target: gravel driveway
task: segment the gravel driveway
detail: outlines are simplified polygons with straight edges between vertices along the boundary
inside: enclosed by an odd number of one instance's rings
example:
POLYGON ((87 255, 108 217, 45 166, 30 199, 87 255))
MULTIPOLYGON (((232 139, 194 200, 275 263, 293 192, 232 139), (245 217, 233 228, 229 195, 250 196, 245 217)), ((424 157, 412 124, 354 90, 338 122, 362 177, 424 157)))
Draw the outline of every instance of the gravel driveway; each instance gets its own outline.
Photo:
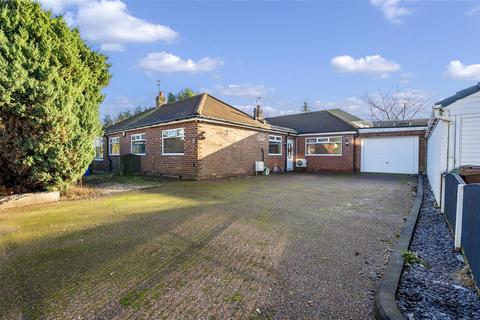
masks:
POLYGON ((278 214, 287 220, 292 235, 279 266, 279 280, 270 299, 270 305, 266 306, 265 311, 271 310, 275 319, 374 319, 373 304, 374 295, 390 252, 395 243, 413 202, 414 195, 412 189, 417 184, 413 177, 378 175, 319 175, 317 176, 297 176, 285 178, 283 182, 302 186, 303 191, 278 202, 278 214), (286 208, 297 208, 291 211, 286 208))
POLYGON ((289 174, 211 181, 171 181, 153 189, 125 192, 102 198, 66 201, 51 205, 33 207, 1 213, 0 219, 0 319, 272 319, 373 319, 373 297, 389 254, 389 249, 393 247, 413 201, 412 185, 417 179, 408 176, 344 174, 289 174))

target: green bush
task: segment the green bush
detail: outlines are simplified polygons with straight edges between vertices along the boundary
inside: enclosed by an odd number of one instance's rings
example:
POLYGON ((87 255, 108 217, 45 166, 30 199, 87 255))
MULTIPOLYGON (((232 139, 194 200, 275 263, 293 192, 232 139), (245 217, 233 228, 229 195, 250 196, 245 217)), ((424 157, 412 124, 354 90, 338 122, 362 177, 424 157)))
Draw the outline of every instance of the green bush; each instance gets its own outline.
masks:
POLYGON ((43 11, 38 3, 31 1, 13 0, 0 2, 0 145, 2 149, 0 153, 0 185, 12 187, 18 192, 41 190, 63 190, 81 177, 94 157, 93 139, 102 132, 99 118, 99 106, 104 97, 101 91, 110 81, 109 67, 106 56, 92 50, 81 38, 78 30, 69 28, 62 17, 55 17, 49 12, 43 11))

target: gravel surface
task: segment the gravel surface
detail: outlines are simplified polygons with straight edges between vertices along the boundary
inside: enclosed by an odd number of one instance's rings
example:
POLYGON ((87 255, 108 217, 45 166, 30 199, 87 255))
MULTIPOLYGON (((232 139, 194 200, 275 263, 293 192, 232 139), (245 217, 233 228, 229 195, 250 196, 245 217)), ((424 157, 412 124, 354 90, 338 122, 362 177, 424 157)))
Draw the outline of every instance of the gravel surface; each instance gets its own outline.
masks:
MULTIPOLYGON (((312 203, 305 198, 297 202, 297 210, 288 212, 279 208, 288 206, 279 199, 277 217, 288 222, 289 242, 279 266, 277 283, 273 284, 270 304, 259 309, 265 319, 374 319, 374 297, 391 249, 395 245, 398 235, 412 205, 414 197, 413 188, 416 181, 414 177, 378 175, 330 175, 324 174, 303 179, 304 189, 310 192, 312 203)), ((292 202, 294 198, 287 198, 285 201, 292 202)))
POLYGON ((409 249, 414 252, 424 261, 426 266, 417 263, 405 267, 397 294, 397 302, 402 313, 409 319, 480 319, 480 299, 472 285, 472 281, 465 267, 463 256, 454 250, 454 239, 450 231, 444 215, 434 206, 435 200, 427 181, 424 187, 424 197, 415 232, 409 249))

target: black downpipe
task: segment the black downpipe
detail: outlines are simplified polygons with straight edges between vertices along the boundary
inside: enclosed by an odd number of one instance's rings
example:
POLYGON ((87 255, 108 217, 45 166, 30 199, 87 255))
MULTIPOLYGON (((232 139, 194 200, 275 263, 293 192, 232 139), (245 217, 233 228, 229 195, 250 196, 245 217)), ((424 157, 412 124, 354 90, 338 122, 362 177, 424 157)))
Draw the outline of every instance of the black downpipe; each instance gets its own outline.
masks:
POLYGON ((284 174, 288 173, 287 172, 287 160, 288 162, 287 158, 288 154, 287 155, 288 151, 287 149, 288 147, 288 139, 289 135, 287 133, 285 141, 285 151, 284 155, 285 157, 284 170, 284 174))
POLYGON ((112 161, 109 154, 109 140, 108 136, 105 136, 107 141, 107 145, 106 143, 107 149, 106 148, 107 153, 107 157, 109 165, 109 171, 111 174, 112 170, 112 161))

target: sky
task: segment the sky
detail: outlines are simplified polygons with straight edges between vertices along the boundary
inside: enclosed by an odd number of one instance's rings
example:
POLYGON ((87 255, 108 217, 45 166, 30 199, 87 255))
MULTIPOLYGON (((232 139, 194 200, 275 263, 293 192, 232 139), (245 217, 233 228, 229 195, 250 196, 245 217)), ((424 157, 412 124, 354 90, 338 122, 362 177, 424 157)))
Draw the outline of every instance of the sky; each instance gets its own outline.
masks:
POLYGON ((404 94, 428 100, 429 107, 421 116, 428 117, 432 103, 480 81, 480 1, 431 1, 409 0, 329 1, 202 1, 40 0, 42 6, 57 15, 63 15, 69 25, 78 27, 82 37, 94 49, 106 54, 111 67, 112 80, 104 90, 106 97, 101 106, 101 116, 154 105, 154 98, 158 92, 157 80, 160 80, 160 89, 166 93, 189 87, 198 92, 207 92, 232 105, 250 113, 258 100, 267 117, 298 112, 305 101, 315 110, 338 107, 368 120, 368 107, 361 100, 362 95, 397 89, 404 94))

